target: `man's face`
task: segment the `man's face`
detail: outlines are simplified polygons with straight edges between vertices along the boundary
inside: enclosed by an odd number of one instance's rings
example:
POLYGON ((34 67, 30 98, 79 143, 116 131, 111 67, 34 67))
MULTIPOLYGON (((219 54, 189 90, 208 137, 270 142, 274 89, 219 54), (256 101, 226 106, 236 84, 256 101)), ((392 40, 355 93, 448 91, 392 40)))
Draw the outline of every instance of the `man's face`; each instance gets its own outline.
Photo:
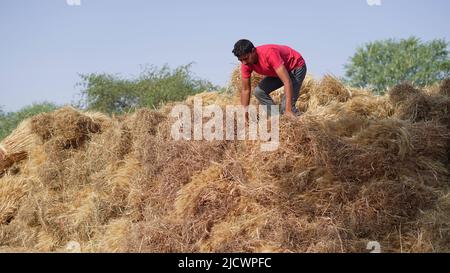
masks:
POLYGON ((240 57, 239 60, 242 63, 246 65, 252 64, 256 64, 258 60, 258 57, 255 49, 253 49, 252 52, 251 52, 240 57))

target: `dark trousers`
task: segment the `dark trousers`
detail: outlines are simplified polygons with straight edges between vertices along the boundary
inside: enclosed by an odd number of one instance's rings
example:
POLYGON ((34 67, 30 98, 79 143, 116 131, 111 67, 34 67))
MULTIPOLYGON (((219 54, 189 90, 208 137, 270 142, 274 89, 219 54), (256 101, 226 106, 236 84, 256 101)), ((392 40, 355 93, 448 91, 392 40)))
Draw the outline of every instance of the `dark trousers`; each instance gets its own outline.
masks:
MULTIPOLYGON (((264 77, 255 89, 254 91, 255 97, 259 100, 260 104, 268 106, 268 111, 270 114, 270 106, 275 104, 269 94, 275 90, 283 86, 283 83, 280 78, 276 77, 264 77)), ((306 64, 303 66, 295 69, 289 72, 289 75, 291 79, 293 88, 292 93, 292 110, 294 113, 298 113, 298 109, 294 106, 296 102, 299 97, 301 87, 307 72, 306 64)), ((286 106, 286 99, 285 94, 282 96, 281 109, 281 113, 284 113, 286 106)))

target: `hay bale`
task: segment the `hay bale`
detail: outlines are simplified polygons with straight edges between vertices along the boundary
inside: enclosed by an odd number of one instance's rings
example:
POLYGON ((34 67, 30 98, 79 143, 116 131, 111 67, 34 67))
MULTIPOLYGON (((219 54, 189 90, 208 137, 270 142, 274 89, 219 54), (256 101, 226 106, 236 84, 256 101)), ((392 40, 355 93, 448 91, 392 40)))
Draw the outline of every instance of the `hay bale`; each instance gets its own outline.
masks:
POLYGON ((130 199, 130 195, 133 183, 141 169, 141 163, 135 158, 128 155, 124 160, 120 161, 117 168, 111 167, 111 169, 107 168, 110 171, 103 177, 96 177, 96 184, 100 187, 100 191, 102 194, 100 199, 103 209, 104 218, 107 219, 119 217, 124 213, 131 215, 138 213, 139 208, 138 206, 133 206, 133 202, 130 199))
POLYGON ((414 122, 435 120, 447 126, 450 126, 450 97, 439 94, 434 94, 428 95, 421 93, 416 94, 418 95, 412 95, 404 101, 398 103, 394 113, 394 116, 400 119, 406 120, 410 120, 414 122))
POLYGON ((107 128, 108 128, 113 125, 111 123, 113 119, 106 114, 100 112, 86 111, 81 113, 92 120, 91 121, 95 124, 98 124, 100 128, 99 132, 101 133, 102 132, 107 128))
POLYGON ((178 191, 174 206, 174 216, 178 219, 189 219, 194 217, 198 220, 207 221, 218 221, 222 216, 223 218, 239 199, 240 194, 237 185, 223 177, 223 170, 219 167, 213 164, 211 167, 192 177, 191 182, 184 186, 178 191))
POLYGON ((317 84, 316 81, 312 75, 308 74, 307 73, 304 80, 301 88, 299 97, 296 104, 297 109, 302 112, 306 112, 308 109, 309 100, 310 100, 313 90, 315 90, 317 84))
POLYGON ((4 175, 13 165, 27 158, 27 152, 23 151, 21 152, 20 152, 4 156, 5 157, 1 160, 0 161, 0 177, 4 175))
POLYGON ((366 183, 371 179, 379 177, 384 179, 388 178, 392 180, 402 180, 408 177, 428 186, 440 188, 444 186, 443 182, 449 174, 446 167, 449 138, 448 130, 441 125, 434 123, 413 124, 391 120, 386 121, 373 123, 364 128, 350 138, 325 138, 320 141, 317 155, 332 175, 340 180, 351 182, 366 183))
POLYGON ((5 148, 0 144, 0 161, 5 159, 6 158, 6 154, 7 152, 5 148))
POLYGON ((32 132, 38 135, 45 142, 52 138, 58 137, 62 147, 65 148, 76 148, 83 144, 90 133, 99 133, 101 128, 100 124, 96 122, 88 116, 84 115, 72 107, 65 107, 50 113, 43 113, 33 117, 31 121, 32 125, 32 132))
POLYGON ((127 244, 126 252, 149 253, 177 253, 184 252, 191 253, 195 251, 192 247, 192 242, 188 242, 184 241, 182 227, 181 225, 166 218, 162 217, 155 217, 152 219, 148 219, 145 221, 140 221, 132 224, 130 228, 130 232, 127 237, 127 244))
POLYGON ((429 114, 432 108, 430 104, 429 99, 424 95, 420 93, 416 95, 411 95, 405 100, 398 103, 393 116, 403 120, 409 120, 414 122, 425 121, 430 119, 429 114))
POLYGON ((87 247, 85 249, 86 252, 117 253, 121 253, 125 252, 128 244, 127 238, 130 231, 130 227, 132 226, 132 222, 127 219, 123 217, 118 219, 114 219, 102 228, 102 231, 97 233, 93 239, 92 237, 92 243, 87 247))
POLYGON ((233 182, 223 178, 223 171, 219 166, 213 166, 192 177, 192 181, 180 189, 175 200, 173 214, 170 215, 185 227, 185 236, 189 236, 189 240, 197 242, 195 248, 198 248, 197 244, 209 237, 209 234, 213 226, 224 219, 226 215, 230 213, 236 207, 240 200, 240 192, 238 186, 233 182))
POLYGON ((450 96, 450 78, 445 78, 441 83, 439 90, 439 94, 446 96, 450 96))
POLYGON ((346 102, 348 103, 343 104, 344 111, 352 115, 372 119, 384 119, 389 117, 392 115, 393 111, 392 107, 385 97, 379 97, 371 95, 369 96, 356 96, 346 102))
MULTIPOLYGON (((304 97, 300 96, 300 101, 308 100, 307 107, 306 107, 308 111, 312 111, 316 109, 321 106, 325 106, 334 102, 345 102, 352 97, 351 90, 343 85, 339 80, 334 77, 330 75, 325 75, 320 82, 311 89, 304 97)), ((305 108, 304 106, 300 108, 305 108)))
POLYGON ((32 147, 36 145, 37 139, 35 135, 31 131, 31 123, 30 119, 26 119, 19 124, 17 128, 12 131, 12 133, 2 140, 0 144, 0 176, 9 168, 13 165, 27 158, 29 152, 32 147))
POLYGON ((429 118, 428 119, 437 121, 442 124, 446 126, 450 129, 450 96, 436 95, 435 96, 431 96, 428 98, 428 102, 430 106, 429 114, 429 118))
POLYGON ((412 246, 419 248, 416 252, 446 252, 450 251, 450 191, 442 191, 437 202, 436 209, 426 210, 418 220, 417 226, 421 228, 416 232, 420 232, 421 237, 411 236, 412 246), (421 241, 425 241, 425 246, 420 245, 421 241))
POLYGON ((415 154, 429 158, 433 159, 440 162, 446 163, 447 158, 446 153, 447 150, 450 146, 450 131, 445 125, 435 121, 427 121, 429 122, 424 122, 407 124, 407 129, 410 133, 411 139, 411 144, 413 148, 415 154))
POLYGON ((9 224, 16 215, 21 202, 25 195, 29 192, 29 188, 26 181, 22 180, 18 180, 11 176, 6 176, 0 180, 0 225, 9 224))
POLYGON ((395 86, 388 92, 389 99, 390 101, 394 106, 405 101, 410 98, 419 96, 420 93, 421 95, 421 91, 413 87, 411 84, 407 83, 403 83, 395 86))
MULTIPOLYGON (((177 192, 181 186, 189 182, 192 175, 197 172, 207 168, 214 162, 221 162, 225 150, 227 146, 227 142, 222 140, 218 141, 208 141, 204 140, 200 141, 176 141, 172 139, 170 132, 172 123, 174 122, 174 118, 167 118, 157 126, 154 134, 148 131, 143 131, 138 137, 138 142, 141 143, 137 152, 137 157, 142 164, 144 177, 145 181, 155 181, 148 193, 152 196, 163 198, 162 196, 168 200, 173 200, 177 192)), ((142 181, 144 185, 149 183, 142 181)), ((163 206, 169 205, 169 202, 163 206)), ((145 198, 151 198, 150 196, 145 198)))
POLYGON ((351 137, 353 136, 365 128, 370 124, 370 120, 363 117, 355 116, 351 114, 343 114, 338 116, 333 120, 327 121, 324 125, 327 132, 329 134, 341 137, 351 137))
POLYGON ((37 238, 37 242, 34 247, 40 251, 41 252, 51 252, 55 251, 57 246, 59 242, 58 238, 54 238, 51 234, 48 233, 43 230, 42 230, 38 233, 37 238))
POLYGON ((53 130, 54 116, 50 113, 41 113, 31 118, 31 125, 32 133, 33 133, 39 136, 42 141, 46 141, 50 139, 53 135, 53 130))
MULTIPOLYGON (((76 239, 83 243, 91 238, 103 224, 105 220, 115 215, 126 206, 126 191, 125 178, 120 167, 117 174, 115 165, 120 165, 119 161, 123 158, 119 151, 115 151, 115 143, 121 141, 122 131, 120 124, 104 115, 96 114, 79 114, 70 109, 65 114, 69 115, 69 132, 64 131, 63 122, 57 121, 68 117, 53 116, 54 123, 49 126, 53 133, 44 143, 31 150, 30 159, 26 166, 26 172, 35 177, 39 181, 32 192, 37 199, 26 202, 22 205, 31 213, 25 213, 25 210, 19 210, 20 216, 13 226, 20 227, 18 233, 24 233, 30 238, 26 245, 37 247, 46 251, 52 251, 61 247, 70 239, 76 239), (83 147, 77 147, 77 149, 66 149, 62 143, 75 140, 85 142, 83 147), (38 231, 30 234, 22 227, 22 223, 30 223, 31 221, 38 231), (91 130, 90 122, 102 124, 102 131, 91 130), (40 212, 38 217, 33 216, 33 212, 40 212), (118 135, 108 133, 117 131, 118 135), (98 185, 91 188, 91 183, 98 185), (42 227, 46 230, 43 234, 42 227)), ((126 143, 131 148, 131 140, 126 143)), ((12 236, 11 243, 16 242, 12 236)), ((130 165, 124 164, 125 168, 130 165)))
POLYGON ((442 95, 444 94, 440 94, 441 90, 440 92, 441 87, 441 83, 435 83, 431 85, 428 85, 422 88, 422 89, 424 93, 425 94, 429 96, 442 95))
POLYGON ((100 126, 96 123, 89 117, 84 115, 80 112, 73 108, 69 107, 65 107, 57 110, 52 113, 54 118, 53 128, 54 135, 59 136, 69 142, 76 142, 84 139, 88 133, 96 133, 100 131, 100 126))
POLYGON ((228 213, 223 221, 216 223, 211 229, 210 235, 202 241, 199 247, 199 252, 263 252, 269 248, 275 252, 284 252, 285 250, 279 242, 282 236, 282 231, 281 226, 283 223, 282 215, 274 209, 268 208, 261 205, 246 196, 242 198, 236 208, 228 213))
MULTIPOLYGON (((134 114, 128 117, 124 122, 129 124, 133 137, 133 142, 137 142, 139 137, 147 136, 148 134, 152 135, 156 135, 158 131, 158 125, 162 123, 167 120, 167 116, 157 111, 150 110, 146 108, 142 108, 137 110, 134 114)), ((138 149, 142 148, 142 146, 135 147, 138 149)), ((139 143, 139 145, 143 143, 139 143)))
POLYGON ((359 198, 352 205, 349 220, 349 225, 355 233, 373 233, 382 234, 390 231, 393 227, 397 226, 401 223, 414 219, 421 211, 429 209, 436 203, 438 197, 434 189, 423 185, 419 182, 412 179, 405 179, 398 181, 383 180, 377 181, 372 181, 362 186, 359 198))
MULTIPOLYGON (((392 106, 387 96, 376 97, 363 90, 348 88, 331 77, 319 83, 307 83, 300 102, 308 112, 296 119, 280 118, 280 142, 277 151, 262 152, 258 141, 174 141, 169 134, 174 120, 167 115, 174 103, 158 111, 139 109, 135 113, 111 118, 99 113, 82 113, 72 109, 35 117, 34 130, 41 139, 26 147, 28 160, 20 162, 18 173, 9 168, 6 176, 0 178, 0 223, 0 242, 9 249, 21 249, 37 251, 64 251, 68 242, 77 241, 83 252, 366 252, 367 241, 378 240, 383 246, 383 251, 448 250, 450 239, 448 220, 448 192, 450 133, 448 126, 448 97, 435 93, 420 93, 429 109, 420 114, 407 114, 404 121, 391 117, 394 106, 398 109, 417 96, 409 96, 392 106), (91 124, 98 124, 98 130, 90 130, 91 124)), ((207 103, 223 104, 229 100, 215 93, 196 94, 207 103)), ((184 102, 192 109, 194 96, 184 102)), ((4 159, 9 149, 0 149, 4 159)))
POLYGON ((384 175, 391 176, 396 174, 396 170, 393 164, 400 162, 410 155, 412 150, 410 135, 406 128, 404 123, 394 120, 383 120, 381 121, 373 122, 367 127, 361 130, 350 139, 332 138, 321 135, 321 146, 320 153, 324 163, 330 170, 332 174, 345 180, 363 182, 374 176, 384 175))
POLYGON ((202 106, 214 105, 225 106, 231 103, 232 98, 218 92, 214 91, 206 91, 208 92, 204 92, 196 94, 192 96, 190 96, 182 103, 189 105, 193 105, 195 99, 201 99, 202 102, 202 106))

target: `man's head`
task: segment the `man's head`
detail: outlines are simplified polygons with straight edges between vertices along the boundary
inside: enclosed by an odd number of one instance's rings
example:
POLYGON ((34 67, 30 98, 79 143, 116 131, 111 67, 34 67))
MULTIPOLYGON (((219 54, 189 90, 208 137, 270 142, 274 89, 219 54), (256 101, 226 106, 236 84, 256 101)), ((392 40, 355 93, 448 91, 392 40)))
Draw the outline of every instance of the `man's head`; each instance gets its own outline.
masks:
POLYGON ((233 53, 242 63, 246 65, 251 64, 256 64, 258 61, 258 56, 255 48, 251 41, 244 39, 240 39, 242 40, 237 41, 234 46, 233 53))

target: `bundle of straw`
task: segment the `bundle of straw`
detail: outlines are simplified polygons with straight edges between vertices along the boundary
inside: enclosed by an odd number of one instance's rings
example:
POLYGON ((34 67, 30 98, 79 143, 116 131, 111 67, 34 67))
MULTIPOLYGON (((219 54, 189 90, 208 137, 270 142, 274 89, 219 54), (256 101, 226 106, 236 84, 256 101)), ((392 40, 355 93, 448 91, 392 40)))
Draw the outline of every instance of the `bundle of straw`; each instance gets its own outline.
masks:
POLYGON ((18 127, 8 136, 0 143, 0 175, 4 173, 5 171, 15 163, 23 160, 27 158, 27 152, 29 148, 36 144, 36 139, 34 135, 31 131, 30 120, 28 119, 20 123, 18 127))
POLYGON ((4 160, 4 159, 6 156, 6 150, 0 143, 0 160, 4 160))
POLYGON ((439 92, 441 95, 450 96, 450 78, 447 78, 441 83, 439 92))

